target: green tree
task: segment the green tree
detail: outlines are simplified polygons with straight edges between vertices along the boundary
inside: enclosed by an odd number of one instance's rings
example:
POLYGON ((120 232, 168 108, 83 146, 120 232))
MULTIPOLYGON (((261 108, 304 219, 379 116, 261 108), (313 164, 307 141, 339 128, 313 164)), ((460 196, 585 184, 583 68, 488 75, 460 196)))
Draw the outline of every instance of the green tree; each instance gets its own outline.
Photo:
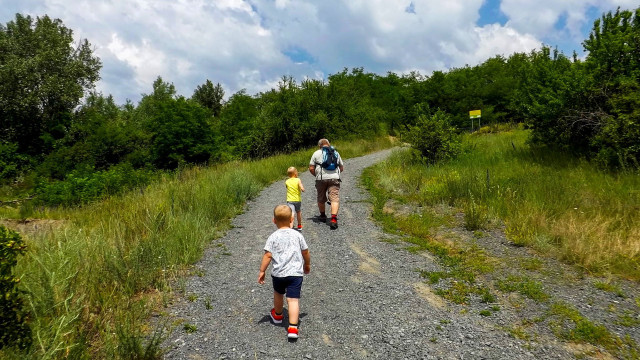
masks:
POLYGON ((17 14, 16 19, 0 26, 0 140, 16 143, 20 153, 39 156, 52 149, 54 141, 63 137, 70 121, 73 109, 78 105, 85 92, 92 87, 99 78, 100 60, 93 56, 90 44, 87 40, 81 40, 75 47, 72 31, 63 25, 62 21, 58 19, 53 20, 47 16, 34 18, 17 14))
POLYGON ((583 42, 585 50, 589 52, 584 64, 593 81, 588 96, 592 101, 590 108, 580 114, 576 121, 598 129, 593 137, 592 144, 600 162, 610 167, 624 167, 629 165, 640 167, 640 7, 634 11, 618 9, 615 13, 609 12, 596 21, 588 39, 583 42))
POLYGON ((426 109, 421 108, 418 112, 421 112, 414 126, 410 126, 402 138, 408 142, 417 150, 425 161, 432 163, 456 157, 461 152, 461 143, 460 138, 455 127, 451 126, 451 117, 443 111, 439 110, 432 114, 426 109))
POLYGON ((219 117, 223 105, 224 91, 219 82, 214 86, 212 82, 207 79, 205 84, 197 86, 193 94, 191 99, 197 102, 204 107, 212 111, 214 117, 219 117))
POLYGON ((174 84, 164 82, 160 76, 154 83, 154 90, 152 94, 144 96, 138 107, 138 112, 147 130, 151 134, 150 147, 151 161, 156 167, 166 169, 173 169, 185 163, 200 163, 208 161, 214 150, 213 128, 209 121, 210 115, 206 109, 195 102, 186 100, 183 96, 176 97, 174 84))

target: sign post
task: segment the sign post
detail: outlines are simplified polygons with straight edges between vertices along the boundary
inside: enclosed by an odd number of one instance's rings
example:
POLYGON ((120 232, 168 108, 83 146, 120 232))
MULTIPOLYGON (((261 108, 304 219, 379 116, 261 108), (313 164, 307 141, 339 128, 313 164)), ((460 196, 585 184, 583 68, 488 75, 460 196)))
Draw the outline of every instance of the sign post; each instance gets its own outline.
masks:
POLYGON ((473 119, 477 118, 478 120, 478 129, 480 129, 481 110, 473 110, 468 112, 471 120, 471 131, 473 132, 474 125, 474 121, 473 119))

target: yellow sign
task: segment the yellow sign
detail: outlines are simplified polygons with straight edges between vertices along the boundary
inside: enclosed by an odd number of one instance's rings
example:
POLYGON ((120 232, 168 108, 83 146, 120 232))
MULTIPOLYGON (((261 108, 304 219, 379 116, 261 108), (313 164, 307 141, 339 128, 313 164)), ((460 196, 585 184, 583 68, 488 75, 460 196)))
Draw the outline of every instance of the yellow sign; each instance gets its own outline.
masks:
POLYGON ((481 118, 481 110, 473 110, 469 112, 469 114, 471 119, 477 118, 481 118))

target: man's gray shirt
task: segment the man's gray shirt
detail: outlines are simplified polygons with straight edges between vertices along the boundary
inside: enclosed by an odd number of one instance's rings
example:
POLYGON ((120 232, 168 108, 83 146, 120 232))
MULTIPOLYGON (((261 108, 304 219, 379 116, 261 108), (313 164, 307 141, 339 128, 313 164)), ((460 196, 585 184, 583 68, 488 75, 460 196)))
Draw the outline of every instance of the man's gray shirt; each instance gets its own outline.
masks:
POLYGON ((322 148, 314 152, 310 160, 310 165, 315 165, 316 180, 340 179, 339 167, 344 165, 340 155, 336 151, 337 157, 337 161, 338 167, 334 170, 330 170, 324 169, 321 165, 323 161, 323 153, 322 148))
POLYGON ((298 231, 288 228, 286 229, 279 229, 270 235, 265 245, 264 250, 269 252, 273 255, 271 262, 272 266, 271 275, 275 277, 300 276, 304 275, 303 267, 304 261, 301 251, 309 249, 303 236, 298 231))

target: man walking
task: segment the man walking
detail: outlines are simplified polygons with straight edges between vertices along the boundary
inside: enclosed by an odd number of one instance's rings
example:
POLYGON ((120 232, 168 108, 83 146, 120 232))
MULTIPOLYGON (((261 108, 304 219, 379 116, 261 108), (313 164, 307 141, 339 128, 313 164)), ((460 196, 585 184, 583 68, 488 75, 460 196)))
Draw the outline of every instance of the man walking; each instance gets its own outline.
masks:
POLYGON ((330 225, 331 229, 337 229, 338 225, 337 217, 339 208, 339 193, 341 180, 340 175, 344 168, 343 162, 338 152, 332 147, 327 139, 321 139, 318 143, 319 149, 314 152, 310 160, 309 169, 310 173, 316 177, 315 186, 317 190, 317 197, 318 207, 320 214, 319 219, 326 222, 327 218, 325 211, 325 204, 329 199, 331 210, 331 216, 330 225))

